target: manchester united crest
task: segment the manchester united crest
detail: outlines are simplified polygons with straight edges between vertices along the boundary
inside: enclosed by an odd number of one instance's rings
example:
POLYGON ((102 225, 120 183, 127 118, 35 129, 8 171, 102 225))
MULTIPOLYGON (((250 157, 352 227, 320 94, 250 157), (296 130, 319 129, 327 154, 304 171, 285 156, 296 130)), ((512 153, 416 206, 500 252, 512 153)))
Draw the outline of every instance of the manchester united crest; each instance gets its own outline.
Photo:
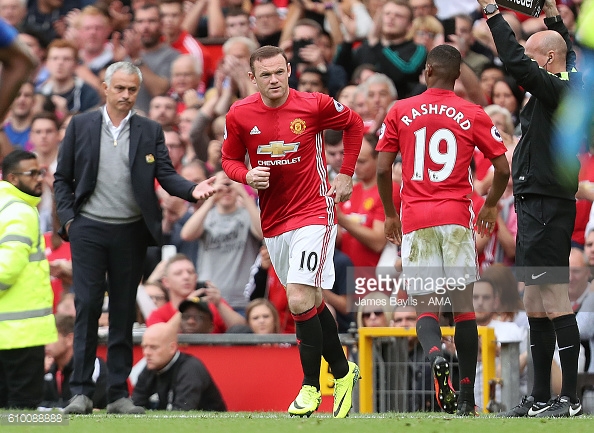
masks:
POLYGON ((294 119, 290 124, 290 129, 294 134, 298 135, 303 133, 306 129, 306 125, 305 121, 299 118, 294 119))

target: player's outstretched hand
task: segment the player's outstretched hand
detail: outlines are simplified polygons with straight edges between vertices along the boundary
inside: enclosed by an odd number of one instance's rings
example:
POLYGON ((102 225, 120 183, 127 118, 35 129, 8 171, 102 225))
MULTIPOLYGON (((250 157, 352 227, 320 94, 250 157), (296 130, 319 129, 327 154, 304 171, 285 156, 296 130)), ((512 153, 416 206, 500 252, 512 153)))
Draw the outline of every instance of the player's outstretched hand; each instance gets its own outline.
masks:
POLYGON ((352 177, 344 174, 339 173, 335 178, 326 196, 330 197, 334 197, 334 202, 337 203, 344 202, 350 199, 352 193, 353 187, 352 177))
POLYGON ((402 229, 400 217, 397 213, 395 217, 386 217, 384 224, 384 232, 387 240, 396 245, 401 245, 402 239, 402 229))
POLYGON ((254 167, 247 173, 246 180, 247 184, 253 188, 258 190, 265 189, 269 188, 270 171, 270 167, 254 167))
POLYGON ((201 182, 193 189, 192 196, 197 200, 204 200, 213 195, 216 191, 213 185, 215 181, 216 177, 214 176, 201 182))
POLYGON ((493 233, 497 219, 498 211, 497 206, 487 206, 483 205, 478 215, 476 227, 477 227, 477 232, 482 236, 489 236, 493 233))

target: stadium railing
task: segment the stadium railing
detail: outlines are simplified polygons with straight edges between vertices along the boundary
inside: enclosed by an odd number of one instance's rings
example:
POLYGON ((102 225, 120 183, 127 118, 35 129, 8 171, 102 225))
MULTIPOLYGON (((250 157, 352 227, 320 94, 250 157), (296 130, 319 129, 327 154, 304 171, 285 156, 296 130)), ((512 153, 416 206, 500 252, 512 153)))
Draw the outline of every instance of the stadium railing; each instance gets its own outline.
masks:
MULTIPOLYGON (((406 412, 407 401, 411 396, 411 392, 407 387, 407 380, 406 375, 409 367, 407 341, 408 337, 416 336, 416 329, 411 329, 387 327, 366 327, 358 329, 358 358, 362 378, 359 385, 359 413, 366 413, 392 411, 406 412), (376 342, 392 344, 385 359, 378 362, 378 355, 382 349, 376 342)), ((478 327, 480 342, 479 348, 483 366, 483 376, 476 380, 482 380, 482 390, 483 402, 476 402, 486 410, 489 402, 489 381, 496 378, 495 358, 497 351, 497 344, 493 328, 478 327)), ((447 338, 454 335, 454 327, 442 327, 442 335, 447 338)))

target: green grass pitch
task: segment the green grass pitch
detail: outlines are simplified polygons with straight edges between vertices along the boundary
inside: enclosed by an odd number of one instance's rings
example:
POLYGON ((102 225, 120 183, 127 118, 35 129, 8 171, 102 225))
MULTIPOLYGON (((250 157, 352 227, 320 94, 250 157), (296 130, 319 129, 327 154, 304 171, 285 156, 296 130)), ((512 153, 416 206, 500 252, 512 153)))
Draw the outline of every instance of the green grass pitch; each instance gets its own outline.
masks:
POLYGON ((0 426, 0 433, 64 433, 68 432, 85 433, 187 433, 195 432, 222 433, 344 433, 352 432, 361 433, 475 433, 541 433, 545 429, 558 432, 566 431, 579 432, 591 431, 594 421, 594 416, 590 415, 569 419, 502 419, 487 415, 474 418, 464 418, 443 414, 425 414, 421 413, 409 414, 391 413, 366 415, 354 414, 346 419, 336 420, 328 414, 315 413, 309 418, 291 418, 285 413, 248 413, 242 412, 216 413, 194 412, 151 412, 146 415, 108 415, 102 412, 84 416, 71 416, 67 425, 7 425, 7 412, 0 412, 1 421, 0 426))

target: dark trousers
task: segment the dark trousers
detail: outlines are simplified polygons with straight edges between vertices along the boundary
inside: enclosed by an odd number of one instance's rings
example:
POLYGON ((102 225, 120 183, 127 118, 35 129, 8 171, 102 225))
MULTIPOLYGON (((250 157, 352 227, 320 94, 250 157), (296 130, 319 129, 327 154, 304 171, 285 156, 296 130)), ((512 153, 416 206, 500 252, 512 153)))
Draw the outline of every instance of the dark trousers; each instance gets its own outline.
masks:
POLYGON ((44 378, 44 365, 45 349, 43 345, 33 347, 14 349, 0 350, 0 408, 29 409, 36 409, 42 401, 44 378))
POLYGON ((137 288, 141 278, 150 234, 143 220, 127 224, 106 224, 78 215, 72 223, 69 230, 72 256, 76 315, 74 334, 73 372, 70 379, 70 386, 73 395, 82 394, 92 398, 95 388, 92 378, 97 347, 98 320, 101 313, 105 290, 109 292, 109 329, 107 359, 107 402, 111 403, 123 397, 129 397, 127 381, 132 365, 132 329, 136 316, 136 298, 137 288))

